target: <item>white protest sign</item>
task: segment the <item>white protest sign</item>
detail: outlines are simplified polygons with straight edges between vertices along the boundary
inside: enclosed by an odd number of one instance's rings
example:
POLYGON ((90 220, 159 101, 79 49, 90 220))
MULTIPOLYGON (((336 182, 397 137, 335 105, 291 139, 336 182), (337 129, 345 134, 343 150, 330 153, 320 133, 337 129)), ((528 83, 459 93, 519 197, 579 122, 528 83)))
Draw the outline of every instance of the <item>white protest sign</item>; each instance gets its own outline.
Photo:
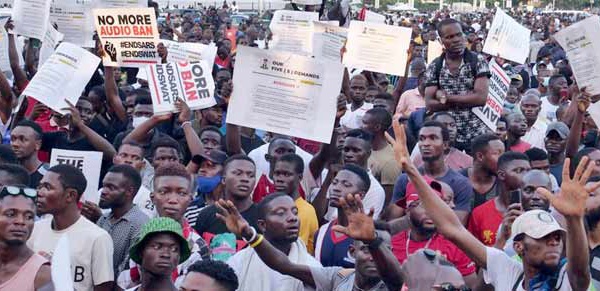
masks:
POLYGON ((62 234, 58 241, 54 250, 50 255, 52 256, 51 263, 51 276, 54 290, 74 290, 73 283, 73 279, 71 273, 71 261, 70 252, 71 250, 67 234, 62 234))
POLYGON ((557 42, 562 46, 565 51, 579 88, 586 87, 587 92, 593 95, 600 94, 600 17, 594 15, 561 30, 554 35, 557 42))
POLYGON ((78 46, 64 42, 59 45, 57 49, 39 69, 22 94, 23 95, 32 97, 57 112, 64 112, 61 109, 68 107, 65 99, 75 104, 95 71, 100 61, 98 57, 84 49, 78 46))
POLYGON ((269 43, 269 48, 273 50, 278 50, 292 52, 297 54, 308 55, 312 55, 312 45, 313 21, 318 21, 318 13, 314 12, 310 12, 283 10, 277 10, 274 14, 269 27, 273 35, 272 39, 269 43))
POLYGON ((348 32, 347 28, 326 24, 319 22, 314 22, 313 45, 313 56, 318 59, 323 59, 335 62, 341 62, 341 50, 347 39, 348 32))
POLYGON ((95 7, 98 8, 119 8, 138 7, 142 8, 143 7, 148 7, 148 1, 146 0, 96 0, 95 3, 95 7))
POLYGON ((5 24, 8 20, 8 17, 0 17, 0 70, 5 71, 11 71, 8 48, 9 49, 8 35, 5 29, 3 29, 5 24))
POLYGON ((248 47, 239 47, 237 52, 236 71, 233 77, 233 82, 236 87, 228 105, 227 123, 229 123, 326 143, 330 142, 337 105, 337 97, 340 91, 344 68, 341 63, 315 59, 286 52, 280 52, 248 47))
POLYGON ((593 103, 589 106, 588 111, 593 120, 596 125, 599 125, 600 123, 600 101, 596 101, 598 102, 593 103))
POLYGON ((95 28, 94 25, 94 18, 92 13, 90 13, 93 7, 92 1, 68 0, 53 0, 50 9, 50 22, 54 23, 58 26, 57 30, 65 35, 63 41, 69 42, 84 47, 95 47, 95 42, 93 38, 95 28))
POLYGON ((542 41, 532 41, 534 42, 530 42, 530 46, 529 63, 536 63, 537 61, 537 56, 539 52, 539 50, 546 44, 542 41))
POLYGON ((385 24, 386 17, 385 16, 369 10, 366 10, 364 21, 366 22, 377 23, 385 24))
POLYGON ((499 8, 498 8, 483 47, 483 52, 493 56, 499 56, 502 58, 516 62, 520 64, 524 63, 529 55, 530 35, 531 31, 518 23, 512 18, 499 8))
POLYGON ((197 43, 186 43, 176 42, 168 40, 161 40, 168 50, 167 62, 198 62, 203 60, 207 63, 209 68, 213 67, 214 62, 217 51, 217 47, 213 42, 208 45, 197 43))
POLYGON ((38 66, 43 65, 50 56, 54 53, 55 49, 59 42, 63 40, 64 35, 58 31, 51 25, 49 25, 44 37, 40 50, 38 66))
POLYGON ((487 100, 485 106, 472 108, 472 112, 476 115, 493 131, 495 131, 498 118, 502 115, 504 102, 506 96, 510 85, 510 78, 498 64, 492 59, 489 64, 491 75, 489 83, 489 91, 487 100))
POLYGON ((20 35, 33 38, 40 40, 43 38, 49 23, 49 12, 51 0, 18 0, 14 2, 12 18, 15 27, 13 33, 16 35, 20 35))
POLYGON ((443 48, 442 44, 438 41, 428 41, 427 52, 427 64, 429 64, 436 58, 441 56, 443 52, 443 48))
POLYGON ((185 62, 160 64, 152 65, 146 68, 148 76, 148 85, 150 89, 153 101, 154 114, 160 114, 170 112, 176 112, 174 104, 177 99, 182 99, 193 110, 207 108, 216 104, 214 96, 214 81, 212 77, 212 68, 204 61, 192 63, 185 62))
POLYGON ((160 58, 158 54, 157 47, 159 43, 155 12, 152 8, 115 8, 111 9, 93 9, 97 33, 100 38, 103 47, 106 54, 103 58, 103 65, 108 66, 131 67, 137 67, 160 63, 160 58))
POLYGON ((322 2, 319 0, 291 0, 291 3, 293 3, 301 5, 320 5, 322 2))
POLYGON ((344 56, 343 63, 348 67, 357 68, 374 72, 383 73, 399 76, 404 76, 412 30, 410 28, 357 21, 352 21, 349 27, 348 40, 346 46, 347 51, 344 56))
POLYGON ((98 190, 103 152, 89 151, 81 151, 58 149, 52 149, 51 153, 50 164, 51 167, 61 164, 67 164, 73 166, 81 171, 87 179, 87 186, 80 200, 81 202, 89 201, 98 204, 99 202, 99 194, 98 190))

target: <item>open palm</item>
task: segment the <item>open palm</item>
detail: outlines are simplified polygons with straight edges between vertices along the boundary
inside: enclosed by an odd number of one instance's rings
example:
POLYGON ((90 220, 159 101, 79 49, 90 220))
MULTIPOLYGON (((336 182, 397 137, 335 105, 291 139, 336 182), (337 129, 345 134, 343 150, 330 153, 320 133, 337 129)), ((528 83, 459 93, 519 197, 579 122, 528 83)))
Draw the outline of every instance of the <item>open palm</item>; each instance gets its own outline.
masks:
POLYGON ((587 181, 592 173, 594 167, 589 161, 589 159, 586 155, 580 162, 572 178, 570 176, 570 159, 567 158, 564 163, 562 181, 560 192, 554 195, 544 188, 538 188, 537 191, 548 199, 555 209, 565 216, 571 216, 580 217, 585 214, 585 205, 590 193, 600 187, 600 182, 597 182, 586 187, 587 181))
POLYGON ((226 224, 227 229, 238 236, 238 237, 242 236, 242 232, 250 228, 249 224, 241 215, 237 209, 231 201, 227 200, 219 199, 215 204, 218 210, 217 217, 226 224))
POLYGON ((394 152, 394 157, 397 162, 404 171, 405 169, 411 165, 410 155, 407 147, 406 140, 406 134, 404 126, 400 124, 396 118, 392 123, 395 138, 392 138, 386 131, 386 137, 389 143, 393 146, 394 152))
POLYGON ((369 214, 365 214, 360 196, 357 194, 355 195, 349 194, 345 197, 341 197, 339 202, 342 209, 347 217, 348 222, 348 226, 346 227, 339 225, 332 226, 332 230, 343 233, 348 236, 354 238, 352 239, 368 242, 376 239, 373 218, 374 209, 370 209, 369 214))

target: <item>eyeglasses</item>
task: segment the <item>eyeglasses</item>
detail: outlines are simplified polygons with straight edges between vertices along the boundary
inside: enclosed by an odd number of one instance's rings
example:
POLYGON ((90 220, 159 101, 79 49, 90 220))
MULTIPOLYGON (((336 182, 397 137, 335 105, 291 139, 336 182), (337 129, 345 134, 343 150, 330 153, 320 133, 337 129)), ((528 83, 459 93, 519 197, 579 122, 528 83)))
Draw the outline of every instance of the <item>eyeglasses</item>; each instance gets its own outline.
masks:
POLYGON ((37 192, 35 189, 29 188, 24 188, 13 186, 4 186, 0 192, 0 197, 3 197, 9 195, 13 196, 22 195, 31 199, 36 200, 37 196, 37 192))
POLYGON ((439 285, 438 285, 436 290, 447 291, 471 291, 471 288, 467 287, 469 286, 456 287, 454 286, 450 283, 443 283, 439 285))

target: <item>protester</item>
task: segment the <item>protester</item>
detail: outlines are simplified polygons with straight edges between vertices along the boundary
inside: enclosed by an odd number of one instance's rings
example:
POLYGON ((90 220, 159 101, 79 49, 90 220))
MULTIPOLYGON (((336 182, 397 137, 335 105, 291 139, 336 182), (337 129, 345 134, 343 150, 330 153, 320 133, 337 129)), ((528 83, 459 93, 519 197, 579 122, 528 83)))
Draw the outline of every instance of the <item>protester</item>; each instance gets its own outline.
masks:
POLYGON ((60 241, 61 237, 66 236, 69 242, 69 255, 73 272, 73 286, 78 289, 85 290, 112 290, 114 281, 113 262, 113 242, 110 235, 103 229, 88 220, 80 214, 77 204, 87 185, 86 177, 75 167, 68 165, 58 165, 48 169, 38 186, 37 211, 39 215, 49 214, 53 216, 36 221, 33 232, 27 243, 32 250, 45 256, 51 257, 60 241))
POLYGON ((506 141, 508 150, 511 151, 523 153, 530 148, 532 145, 522 140, 522 137, 526 134, 527 130, 527 125, 526 120, 523 114, 518 112, 509 114, 505 117, 507 122, 507 139, 506 141))
POLYGON ((365 101, 368 83, 367 78, 360 74, 351 78, 349 86, 349 97, 346 113, 340 120, 340 125, 344 126, 350 129, 355 129, 360 127, 362 123, 362 119, 365 114, 368 110, 373 108, 372 104, 365 101))
POLYGON ((473 187, 474 194, 470 208, 474 209, 489 200, 499 195, 497 172, 498 170, 498 158, 504 153, 505 147, 501 139, 495 135, 491 134, 485 134, 473 139, 471 146, 471 152, 474 156, 473 163, 473 167, 460 171, 464 176, 468 177, 473 187))
POLYGON ((17 186, 17 184, 3 186, 0 192, 0 252, 2 255, 0 257, 2 277, 0 275, 0 290, 20 290, 29 291, 40 290, 52 287, 50 265, 46 258, 32 251, 26 244, 33 231, 36 212, 35 203, 37 194, 34 189, 17 186))
MULTIPOLYGON (((308 252, 304 244, 299 239, 300 222, 298 215, 298 210, 293 199, 284 193, 275 193, 266 197, 259 205, 258 230, 253 229, 253 233, 260 233, 279 251, 285 254, 291 262, 314 267, 321 267, 320 263, 308 252)), ((305 290, 301 281, 283 275, 269 268, 257 255, 251 246, 233 255, 227 262, 235 271, 241 286, 240 290, 305 290)))
MULTIPOLYGON (((126 269, 128 262, 128 254, 131 243, 137 238, 143 225, 149 220, 148 216, 136 205, 133 204, 134 197, 141 186, 141 178, 135 169, 127 165, 116 165, 109 169, 102 182, 102 190, 100 198, 99 207, 103 209, 111 209, 110 213, 105 214, 98 218, 96 224, 102 228, 110 234, 112 238, 114 247, 113 267, 116 278, 120 272, 126 269)), ((94 222, 96 219, 89 219, 94 222)))
POLYGON ((141 284, 135 287, 125 290, 130 291, 161 290, 177 290, 172 280, 171 275, 177 268, 177 264, 183 263, 190 255, 190 251, 187 240, 184 237, 180 223, 168 217, 152 218, 142 228, 139 236, 129 250, 129 256, 134 263, 141 265, 141 284))
POLYGON ((212 260, 202 260, 204 261, 199 261, 193 264, 188 268, 186 276, 180 287, 179 291, 201 291, 207 289, 217 291, 233 291, 238 290, 239 282, 233 269, 223 262, 212 260))
POLYGON ((47 171, 48 165, 39 160, 38 155, 41 145, 43 132, 39 125, 31 121, 23 120, 11 131, 11 146, 21 165, 27 169, 30 175, 30 183, 27 185, 32 188, 37 188, 40 181, 47 171))

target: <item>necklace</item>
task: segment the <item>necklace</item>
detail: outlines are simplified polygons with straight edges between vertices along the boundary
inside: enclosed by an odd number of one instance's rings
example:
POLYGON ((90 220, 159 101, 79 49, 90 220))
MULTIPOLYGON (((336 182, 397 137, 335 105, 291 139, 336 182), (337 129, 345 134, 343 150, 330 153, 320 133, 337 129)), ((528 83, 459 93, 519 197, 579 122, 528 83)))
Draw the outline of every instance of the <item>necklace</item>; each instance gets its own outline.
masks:
MULTIPOLYGON (((406 259, 408 259, 409 255, 409 245, 411 238, 410 240, 411 231, 413 230, 409 230, 408 232, 406 244, 406 259)), ((433 235, 432 235, 427 242, 424 248, 425 249, 427 249, 433 238, 433 235)))

